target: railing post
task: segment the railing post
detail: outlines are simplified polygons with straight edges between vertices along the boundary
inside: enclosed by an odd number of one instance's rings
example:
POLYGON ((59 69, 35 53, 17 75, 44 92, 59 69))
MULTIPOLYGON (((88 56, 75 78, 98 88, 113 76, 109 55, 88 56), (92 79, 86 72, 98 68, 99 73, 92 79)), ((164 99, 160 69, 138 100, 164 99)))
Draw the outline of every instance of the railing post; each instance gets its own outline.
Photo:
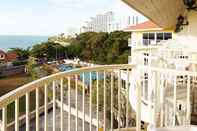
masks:
POLYGON ((127 69, 127 73, 126 86, 126 129, 128 129, 129 119, 128 117, 129 113, 128 115, 129 111, 129 69, 127 69))
POLYGON ((90 105, 89 109, 90 121, 90 128, 89 126, 90 130, 91 131, 92 131, 92 74, 91 71, 89 75, 90 75, 89 81, 90 79, 89 83, 90 81, 89 85, 90 95, 90 100, 89 98, 90 102, 89 107, 90 105))
POLYGON ((97 90, 96 88, 97 92, 97 107, 96 105, 97 109, 96 108, 97 111, 97 131, 99 131, 99 74, 100 73, 96 72, 96 86, 97 90))
POLYGON ((156 127, 157 123, 157 114, 159 106, 158 102, 159 104, 159 100, 158 100, 160 97, 160 90, 159 92, 160 88, 160 73, 158 71, 154 71, 154 76, 152 78, 154 82, 155 80, 154 91, 154 95, 155 93, 154 98, 154 123, 156 127))
POLYGON ((138 86, 139 82, 137 85, 138 85, 136 89, 137 99, 137 106, 136 119, 136 131, 141 131, 141 88, 139 84, 138 86))
POLYGON ((162 74, 161 76, 161 86, 160 93, 161 94, 160 97, 161 102, 160 100, 161 106, 161 116, 160 114, 161 117, 160 122, 160 126, 163 127, 164 125, 163 126, 164 122, 164 79, 162 74))
POLYGON ((45 106, 44 111, 45 109, 45 115, 44 120, 45 118, 44 125, 44 131, 48 131, 48 88, 46 83, 44 87, 45 97, 44 98, 45 102, 45 106))
POLYGON ((82 104, 83 108, 82 106, 83 110, 83 118, 82 131, 85 131, 85 80, 84 76, 85 78, 85 73, 83 72, 82 78, 83 76, 82 80, 83 84, 82 89, 83 87, 83 93, 82 96, 83 94, 82 102, 83 100, 82 104))
POLYGON ((26 93, 26 131, 29 131, 30 122, 28 121, 30 120, 29 115, 30 112, 29 107, 29 93, 26 93))
POLYGON ((55 88, 56 84, 55 86, 55 81, 53 81, 53 131, 57 130, 56 129, 55 125, 56 127, 56 86, 55 88))
POLYGON ((176 124, 176 109, 177 105, 176 107, 177 102, 176 97, 177 99, 177 77, 175 74, 174 79, 174 92, 173 90, 174 94, 173 107, 173 126, 177 125, 176 124))
POLYGON ((191 114, 191 110, 190 99, 191 88, 190 83, 190 77, 188 74, 187 87, 187 118, 186 116, 187 123, 185 124, 190 124, 191 120, 191 116, 190 118, 191 114))
POLYGON ((39 131, 39 88, 36 88, 36 131, 39 131))
POLYGON ((2 123, 3 121, 2 125, 3 123, 2 127, 3 131, 7 131, 7 106, 5 107, 3 107, 2 112, 2 123))
POLYGON ((112 72, 111 74, 111 131, 113 131, 113 118, 114 120, 113 115, 113 105, 114 107, 113 102, 114 104, 113 99, 114 101, 113 97, 114 93, 113 95, 114 85, 114 77, 112 72))
POLYGON ((121 114, 120 115, 121 111, 121 101, 120 100, 121 94, 120 90, 121 92, 121 72, 119 68, 118 77, 118 130, 120 131, 120 121, 121 121, 120 116, 121 114))
POLYGON ((70 77, 68 77, 68 105, 69 109, 68 114, 68 131, 70 131, 71 127, 71 97, 70 99, 71 95, 71 90, 70 77))
POLYGON ((18 97, 15 101, 15 131, 19 131, 19 99, 18 97))
POLYGON ((60 95, 61 99, 60 97, 61 101, 60 113, 61 117, 60 115, 61 119, 60 117, 61 121, 60 119, 61 129, 60 127, 61 131, 65 130, 62 128, 64 128, 63 123, 64 123, 63 120, 63 99, 64 101, 63 96, 63 92, 64 94, 63 89, 63 78, 61 78, 60 83, 60 95))
POLYGON ((148 105, 149 113, 151 114, 149 114, 151 122, 151 124, 153 124, 152 115, 152 96, 151 98, 152 94, 152 81, 151 77, 152 79, 152 74, 150 73, 152 73, 150 69, 148 69, 147 73, 148 71, 148 105))
POLYGON ((75 79, 75 101, 76 105, 75 103, 76 108, 76 112, 75 125, 75 130, 78 131, 78 78, 76 74, 75 79))
POLYGON ((104 70, 104 84, 103 82, 104 86, 103 84, 104 94, 104 131, 106 131, 106 72, 104 70))

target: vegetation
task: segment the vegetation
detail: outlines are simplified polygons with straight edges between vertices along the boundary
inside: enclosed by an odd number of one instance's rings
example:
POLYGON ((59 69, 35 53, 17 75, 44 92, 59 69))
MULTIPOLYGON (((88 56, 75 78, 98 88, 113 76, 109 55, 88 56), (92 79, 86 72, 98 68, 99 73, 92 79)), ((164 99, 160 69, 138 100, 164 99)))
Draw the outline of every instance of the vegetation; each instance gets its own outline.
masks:
POLYGON ((12 63, 13 65, 14 66, 26 65, 27 63, 27 61, 15 61, 12 63))
POLYGON ((18 55, 18 59, 21 60, 25 60, 29 58, 30 54, 30 48, 25 49, 19 48, 10 48, 8 52, 13 52, 17 54, 18 55))
POLYGON ((56 60, 54 59, 64 57, 65 52, 65 48, 62 46, 58 44, 53 42, 47 41, 48 42, 44 42, 40 44, 38 44, 33 46, 30 52, 31 56, 37 58, 47 58, 47 60, 56 60))
POLYGON ((124 32, 120 31, 115 31, 117 32, 108 33, 100 32, 102 33, 91 32, 83 33, 78 35, 74 38, 68 37, 70 38, 59 40, 70 43, 70 45, 65 47, 61 45, 54 42, 50 39, 49 41, 33 46, 33 47, 30 52, 31 56, 35 57, 36 58, 45 58, 48 60, 54 60, 58 58, 72 58, 77 57, 84 61, 91 62, 98 64, 118 64, 127 63, 129 52, 128 43, 129 33, 124 32))
POLYGON ((51 38, 46 42, 42 42, 44 43, 34 45, 32 48, 23 49, 19 48, 12 48, 8 51, 10 52, 15 52, 19 56, 19 60, 24 60, 29 58, 29 56, 36 58, 48 61, 52 61, 57 59, 66 58, 72 58, 77 57, 85 61, 94 63, 99 64, 120 64, 127 63, 129 52, 128 43, 129 33, 120 31, 117 31, 109 33, 99 32, 101 33, 91 32, 82 33, 74 37, 70 37, 66 38, 61 35, 61 37, 55 38, 51 38), (65 47, 57 43, 56 42, 57 39, 64 42, 70 43, 70 45, 66 46, 65 47))
POLYGON ((28 72, 32 78, 32 80, 34 80, 38 79, 38 76, 37 71, 36 73, 34 66, 35 68, 35 64, 30 60, 30 62, 29 60, 26 66, 26 68, 28 72))
POLYGON ((117 32, 107 33, 102 33, 104 32, 99 33, 91 32, 83 33, 77 36, 76 37, 73 41, 72 39, 71 45, 68 47, 67 48, 67 55, 70 57, 76 57, 76 56, 85 61, 88 61, 99 64, 114 64, 127 63, 129 52, 128 43, 129 33, 124 32, 120 31, 115 31, 117 32))

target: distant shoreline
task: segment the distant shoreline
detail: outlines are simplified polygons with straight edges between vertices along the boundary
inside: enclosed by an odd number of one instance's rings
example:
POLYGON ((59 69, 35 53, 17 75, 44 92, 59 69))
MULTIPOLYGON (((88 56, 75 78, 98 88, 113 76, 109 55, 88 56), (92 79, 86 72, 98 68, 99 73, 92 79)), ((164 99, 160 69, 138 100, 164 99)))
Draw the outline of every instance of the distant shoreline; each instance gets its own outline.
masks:
POLYGON ((44 42, 48 40, 49 36, 45 36, 35 35, 37 36, 31 35, 0 35, 0 49, 5 50, 3 51, 8 51, 10 47, 11 48, 16 48, 14 47, 25 48, 32 47, 33 45, 38 44, 42 42, 44 42))

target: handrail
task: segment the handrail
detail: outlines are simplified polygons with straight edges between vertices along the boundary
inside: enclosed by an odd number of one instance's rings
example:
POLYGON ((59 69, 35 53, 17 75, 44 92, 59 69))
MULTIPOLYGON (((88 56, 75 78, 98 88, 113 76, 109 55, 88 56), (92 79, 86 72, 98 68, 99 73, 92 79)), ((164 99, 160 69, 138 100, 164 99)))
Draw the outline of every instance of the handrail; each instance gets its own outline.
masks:
POLYGON ((197 72, 195 71, 179 71, 175 69, 163 68, 154 67, 146 66, 136 66, 140 69, 145 70, 157 71, 158 72, 167 74, 168 73, 172 73, 174 75, 184 75, 197 76, 197 72))
MULTIPOLYGON (((29 83, 14 90, 8 93, 1 97, 0 98, 0 108, 4 107, 4 106, 9 104, 11 102, 9 101, 14 101, 15 99, 20 97, 26 94, 26 92, 30 92, 34 90, 41 85, 45 86, 44 85, 44 84, 52 81, 53 80, 57 80, 63 77, 72 75, 79 74, 83 72, 99 71, 106 70, 122 69, 131 68, 135 67, 135 65, 123 64, 119 65, 101 65, 93 67, 86 67, 78 69, 74 69, 69 71, 62 72, 51 75, 40 79, 29 83)), ((149 69, 160 72, 169 72, 173 73, 177 75, 184 75, 197 76, 197 72, 187 71, 178 71, 174 69, 161 68, 146 66, 139 66, 137 67, 143 70, 147 70, 149 69)))
MULTIPOLYGON (((174 89, 173 110, 176 114, 177 106, 176 108, 177 85, 176 80, 178 75, 186 75, 190 76, 187 80, 187 107, 189 107, 190 95, 190 78, 193 76, 197 76, 197 72, 187 71, 178 71, 174 69, 152 67, 150 66, 140 66, 125 64, 120 65, 102 65, 91 67, 86 67, 78 69, 74 69, 69 71, 62 72, 48 76, 32 82, 26 85, 20 87, 1 97, 0 98, 0 109, 2 109, 3 119, 3 129, 6 129, 7 106, 12 102, 15 102, 15 129, 19 129, 19 98, 26 95, 26 118, 27 128, 29 128, 29 107, 29 95, 31 91, 35 91, 36 95, 36 130, 39 131, 39 88, 44 88, 44 113, 44 121, 45 129, 47 129, 48 123, 48 117, 47 113, 48 105, 48 89, 52 89, 53 118, 55 118, 56 113, 55 109, 57 103, 56 98, 60 99, 59 103, 61 118, 61 129, 63 129, 63 123, 64 99, 65 95, 68 99, 68 102, 66 110, 68 113, 68 117, 71 121, 71 115, 76 115, 76 124, 79 117, 83 119, 83 130, 85 130, 85 120, 90 124, 90 130, 93 124, 99 129, 102 123, 104 129, 106 129, 106 117, 107 101, 108 97, 107 93, 111 94, 111 107, 115 106, 114 105, 115 99, 118 106, 118 111, 115 112, 117 114, 117 121, 121 120, 121 99, 123 93, 120 89, 125 88, 126 93, 123 95, 126 99, 126 109, 127 127, 128 129, 129 111, 129 101, 136 101, 131 107, 135 107, 136 115, 136 123, 137 131, 140 131, 141 127, 141 123, 142 117, 144 121, 146 115, 141 116, 143 113, 142 109, 151 109, 157 106, 157 101, 151 102, 151 93, 153 89, 151 91, 148 95, 149 102, 144 101, 141 95, 141 88, 133 88, 132 82, 137 83, 137 87, 144 85, 144 81, 142 77, 140 77, 144 75, 144 71, 147 71, 152 76, 149 80, 148 87, 152 86, 156 92, 154 86, 160 87, 165 85, 161 83, 163 83, 162 77, 157 77, 158 74, 165 75, 172 75, 173 82, 175 82, 170 84, 174 89), (96 93, 96 108, 97 114, 96 118, 92 118, 92 87, 96 93), (89 113, 84 109, 88 109, 88 107, 85 107, 86 103, 85 82, 85 78, 86 76, 89 80, 89 92, 90 96, 87 96, 89 103, 89 113), (104 122, 99 116, 99 90, 103 92, 102 96, 103 102, 103 108, 104 122), (82 88, 81 95, 82 102, 78 110, 78 94, 77 92, 80 79, 79 78, 82 74, 82 88), (75 92, 75 106, 77 107, 72 108, 71 103, 73 96, 71 98, 71 90, 75 92), (64 94, 64 82, 65 78, 67 81, 66 88, 68 89, 67 94, 64 94), (127 78, 123 84, 122 82, 124 74, 122 74, 126 72, 127 78), (100 81, 99 76, 100 71, 103 75, 103 81, 100 81), (137 74, 137 78, 133 80, 129 77, 136 78, 129 73, 137 74), (60 81, 60 89, 56 87, 56 81, 60 81), (92 78, 92 73, 96 73, 96 80, 92 78), (140 73, 139 75, 132 70, 137 69, 140 73), (155 81, 154 85, 149 85, 150 81, 155 81), (56 95, 56 89, 60 90, 60 94, 56 95), (136 97, 129 100, 130 96, 134 96, 136 97), (114 98, 114 93, 112 92, 116 92, 116 98, 114 98), (75 83, 74 85, 71 85, 71 81, 75 83), (85 72, 90 74, 85 76, 85 72), (100 88, 99 84, 102 84, 102 88, 100 88), (95 84, 93 85, 93 80, 95 80, 95 84), (108 91, 108 86, 111 91, 108 91), (144 108, 144 103, 147 108, 144 108), (129 90, 129 88, 134 90, 129 90), (129 93, 134 93, 134 95, 129 93), (70 87, 74 87, 73 89, 70 87)), ((53 129, 56 124, 55 119, 53 119, 53 129)), ((190 114, 190 109, 187 112, 187 120, 190 114)), ((118 129, 122 128, 119 121, 118 123, 118 129)), ((68 121, 68 130, 70 130, 70 121, 68 121)), ((111 113, 111 114, 115 113, 113 108, 111 108, 111 113)), ((172 117, 174 122, 176 116, 174 114, 172 117)), ((113 121, 111 122, 111 129, 113 129, 113 121)), ((156 117, 156 110, 154 110, 154 117, 156 117)), ((157 96, 158 95, 154 95, 155 100, 156 100, 157 96)), ((111 120, 113 120, 113 115, 112 116, 111 120)), ((77 123, 76 126, 77 129, 77 123)))
POLYGON ((28 92, 30 92, 34 90, 38 87, 42 85, 44 86, 45 83, 48 83, 54 80, 57 80, 63 78, 63 77, 72 75, 79 74, 83 72, 99 71, 106 70, 118 69, 133 68, 134 66, 135 65, 122 64, 120 65, 103 65, 92 67, 86 67, 78 69, 75 69, 68 71, 58 73, 42 78, 20 87, 8 93, 1 97, 0 98, 0 109, 7 105, 11 102, 20 97, 25 95, 28 92))

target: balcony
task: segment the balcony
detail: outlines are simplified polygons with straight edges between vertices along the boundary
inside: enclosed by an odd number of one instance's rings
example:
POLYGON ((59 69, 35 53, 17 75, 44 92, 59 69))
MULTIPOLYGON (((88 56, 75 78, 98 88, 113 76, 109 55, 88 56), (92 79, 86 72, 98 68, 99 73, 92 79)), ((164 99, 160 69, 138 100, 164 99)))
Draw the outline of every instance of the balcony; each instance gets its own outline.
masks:
POLYGON ((88 67, 60 73, 45 77, 21 87, 5 95, 0 98, 1 120, 1 130, 3 131, 12 130, 19 131, 19 129, 28 131, 33 130, 37 131, 42 130, 46 131, 65 130, 71 131, 78 130, 89 131, 108 130, 133 130, 140 131, 147 128, 140 122, 143 121, 146 123, 155 123, 156 127, 172 126, 190 124, 192 113, 193 104, 191 102, 191 90, 195 89, 196 85, 195 81, 197 77, 197 72, 179 71, 168 69, 162 69, 150 67, 129 65, 106 65, 104 66, 88 67), (188 78, 181 81, 177 77, 184 74, 188 78), (127 79, 123 80, 121 77, 121 72, 125 73, 127 79), (179 109, 179 102, 183 102, 182 109, 179 109), (144 78, 144 72, 148 72, 146 80, 144 78), (185 112, 185 115, 179 115, 181 111, 185 112), (20 104, 23 100, 26 104, 20 104), (10 109, 10 105, 12 105, 12 109, 10 109), (11 119, 11 113, 13 118, 11 119))
MULTIPOLYGON (((25 127, 27 131, 32 130, 43 130, 48 131, 53 130, 77 130, 82 129, 83 131, 88 130, 94 130, 115 128, 128 127, 129 125, 129 110, 130 108, 128 98, 128 94, 123 96, 121 92, 121 82, 120 71, 123 69, 130 70, 134 66, 128 65, 116 65, 112 66, 103 66, 79 69, 67 72, 60 73, 47 77, 41 79, 28 84, 13 91, 0 98, 0 108, 2 111, 2 118, 1 127, 3 131, 14 129, 17 131, 23 127, 25 127), (14 104, 14 110, 12 110, 12 114, 14 114, 14 120, 12 121, 8 120, 10 109, 8 109, 13 102, 14 104), (21 114, 20 110, 21 106, 25 107, 25 113, 21 114), (35 104, 35 108, 32 112, 29 107, 33 104, 35 104), (25 105, 21 105, 20 102, 25 97, 25 105), (33 92, 35 95, 35 100, 30 99, 33 92), (35 124, 35 128, 32 129, 32 120, 35 124), (123 113, 122 104, 126 105, 123 113), (126 103, 120 102, 124 98, 126 103), (112 122, 118 122, 117 126, 112 122), (122 116, 127 117, 123 120, 122 116), (43 102, 39 101, 43 98, 43 102), (125 123, 121 123, 121 121, 125 123)), ((127 93, 128 91, 128 83, 127 85, 127 93)))

